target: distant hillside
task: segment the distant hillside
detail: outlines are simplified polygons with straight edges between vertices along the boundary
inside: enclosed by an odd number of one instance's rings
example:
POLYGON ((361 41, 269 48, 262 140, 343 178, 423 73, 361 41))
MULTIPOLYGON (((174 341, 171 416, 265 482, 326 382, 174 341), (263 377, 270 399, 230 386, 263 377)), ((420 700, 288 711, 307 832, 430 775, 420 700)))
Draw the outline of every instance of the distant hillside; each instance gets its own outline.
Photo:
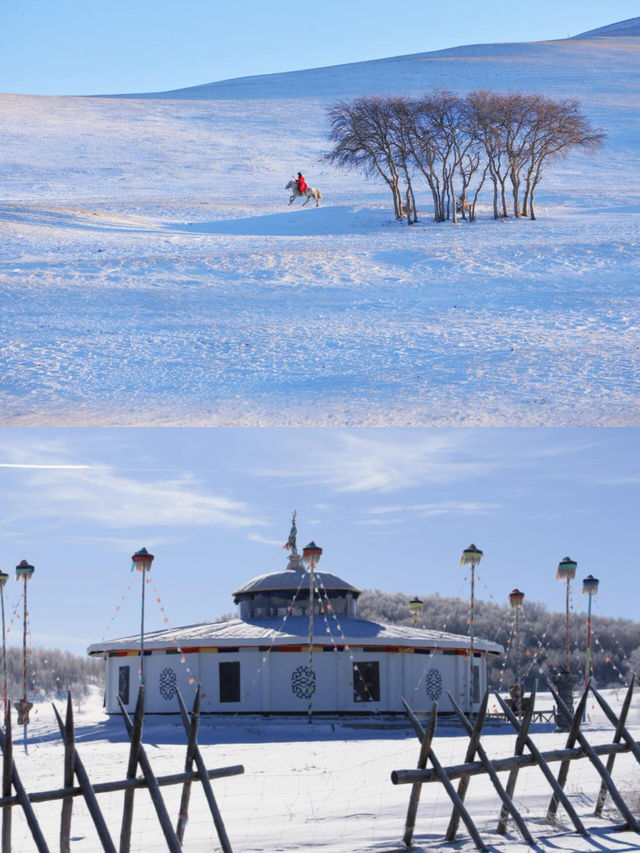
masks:
MULTIPOLYGON (((595 682, 601 685, 620 683, 620 676, 627 677, 632 669, 637 673, 640 669, 640 623, 624 619, 611 619, 595 616, 592 621, 592 663, 595 682)), ((547 673, 553 674, 564 662, 565 613, 548 612, 544 603, 525 601, 520 623, 523 667, 528 672, 527 687, 531 687, 534 679, 541 676, 533 662, 536 653, 542 669, 542 680, 547 673)), ((434 595, 420 596, 424 603, 420 624, 427 628, 444 630, 465 635, 468 631, 469 603, 465 600, 434 595)), ((401 593, 384 593, 377 590, 364 590, 358 601, 358 617, 393 624, 411 625, 413 620, 408 610, 408 601, 414 596, 401 593)), ((486 601, 476 601, 475 617, 476 635, 498 642, 508 649, 512 626, 512 612, 509 607, 486 601)), ((576 673, 584 673, 585 652, 586 614, 572 613, 570 626, 572 641, 570 655, 571 670, 576 673)), ((505 659, 503 655, 493 661, 490 668, 490 676, 493 686, 499 686, 501 679, 500 671, 505 659)), ((502 681, 505 688, 514 678, 513 654, 506 659, 506 668, 502 681)))
POLYGON ((640 17, 635 17, 584 32, 571 38, 576 39, 601 38, 631 36, 640 36, 640 17))
MULTIPOLYGON (((494 89, 515 88, 543 92, 548 95, 581 93, 587 80, 590 90, 615 88, 616 79, 614 67, 620 60, 621 42, 607 46, 599 44, 596 49, 586 44, 577 49, 576 40, 617 35, 640 35, 639 17, 575 36, 571 39, 533 42, 513 42, 461 45, 440 50, 302 70, 228 79, 185 88, 161 92, 102 96, 126 98, 197 100, 268 100, 289 99, 297 101, 315 100, 327 103, 339 98, 370 94, 405 94, 420 93, 431 88, 453 88, 458 92, 477 87, 494 89), (593 65, 609 66, 613 76, 599 75, 592 80, 593 65)), ((300 108, 290 105, 293 112, 300 108)))

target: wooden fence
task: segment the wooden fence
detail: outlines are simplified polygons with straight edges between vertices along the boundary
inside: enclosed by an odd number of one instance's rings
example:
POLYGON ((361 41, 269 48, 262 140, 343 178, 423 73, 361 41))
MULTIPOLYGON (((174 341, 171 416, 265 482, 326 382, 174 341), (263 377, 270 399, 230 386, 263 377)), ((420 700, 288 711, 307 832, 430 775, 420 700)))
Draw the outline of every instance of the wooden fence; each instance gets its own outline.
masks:
POLYGON ((555 823, 558 806, 562 804, 577 832, 585 836, 589 832, 564 791, 572 761, 587 758, 599 774, 601 782, 594 815, 600 817, 608 793, 625 822, 624 828, 640 833, 640 824, 614 784, 611 774, 617 753, 631 752, 640 763, 640 747, 625 727, 634 687, 632 679, 618 717, 594 686, 587 686, 573 714, 553 686, 548 684, 558 709, 570 725, 565 748, 541 752, 529 734, 536 691, 535 687, 527 710, 521 723, 499 693, 495 695, 506 717, 517 733, 513 756, 490 760, 481 742, 482 729, 487 715, 488 691, 484 697, 479 712, 473 721, 468 719, 449 693, 449 698, 457 716, 470 738, 463 765, 443 767, 434 752, 433 745, 437 719, 437 703, 433 704, 429 719, 424 727, 403 698, 404 705, 421 745, 417 769, 392 771, 392 784, 412 784, 403 840, 405 847, 411 847, 422 785, 435 782, 442 784, 454 806, 444 840, 453 842, 462 819, 478 850, 487 849, 464 803, 471 776, 484 774, 488 775, 502 803, 496 831, 505 835, 509 816, 513 819, 523 839, 532 846, 535 841, 513 800, 519 772, 522 767, 535 765, 541 770, 552 791, 546 817, 550 823, 555 823), (590 691, 615 729, 613 742, 592 746, 580 727, 590 691), (509 775, 505 787, 500 780, 497 773, 509 770, 509 775), (556 779, 549 765, 560 761, 560 768, 556 779), (599 756, 608 756, 606 767, 599 756), (452 783, 459 779, 457 789, 452 783))
POLYGON ((2 794, 0 801, 2 812, 1 853, 12 853, 12 808, 21 807, 38 852, 49 853, 50 849, 33 808, 33 804, 57 800, 62 800, 59 839, 60 853, 69 853, 74 798, 83 797, 103 850, 109 853, 129 853, 136 789, 148 788, 169 851, 176 853, 181 850, 187 824, 192 781, 199 781, 202 785, 222 851, 228 853, 232 850, 211 784, 211 780, 242 774, 244 770, 242 764, 207 770, 197 742, 200 711, 200 689, 196 694, 191 715, 187 710, 181 695, 177 693, 181 716, 187 739, 185 772, 156 777, 148 759, 142 740, 144 712, 144 689, 140 688, 133 721, 121 702, 120 709, 131 742, 126 778, 118 781, 92 783, 76 748, 71 695, 67 697, 66 716, 64 721, 54 704, 54 710, 64 745, 63 788, 28 793, 23 784, 13 757, 10 702, 6 707, 4 732, 0 731, 0 747, 2 751, 2 794), (124 791, 123 813, 118 849, 115 844, 97 800, 97 794, 124 791), (182 795, 175 829, 159 788, 177 784, 182 785, 182 795), (139 768, 143 776, 136 776, 139 768))

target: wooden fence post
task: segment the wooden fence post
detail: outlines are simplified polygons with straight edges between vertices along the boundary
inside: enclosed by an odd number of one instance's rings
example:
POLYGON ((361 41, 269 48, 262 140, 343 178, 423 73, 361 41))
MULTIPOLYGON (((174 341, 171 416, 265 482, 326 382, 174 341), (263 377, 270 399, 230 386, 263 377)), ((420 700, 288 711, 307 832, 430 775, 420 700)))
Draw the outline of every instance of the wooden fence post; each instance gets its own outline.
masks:
MULTIPOLYGON (((75 745, 71 698, 71 694, 68 690, 65 726, 64 751, 64 763, 63 784, 65 788, 73 787, 74 775, 73 760, 75 745)), ((60 853, 70 853, 70 840, 73 803, 73 797, 65 797, 62 804, 60 827, 60 853)))
MULTIPOLYGON (((456 790, 443 767, 440 763, 431 747, 429 751, 428 757, 431 762, 454 806, 457 810, 478 849, 482 851, 487 850, 486 846, 482 840, 473 821, 464 804, 457 794, 456 790)), ((415 714, 409 706, 406 700, 402 696, 402 701, 419 740, 422 742, 425 735, 425 729, 422 727, 415 714)))
MULTIPOLYGON (((206 767, 199 748, 196 742, 193 755, 207 801, 212 815, 223 853, 233 853, 220 811, 216 802, 212 787, 206 771, 206 767)), ((178 701, 184 729, 188 735, 190 731, 190 721, 188 712, 186 706, 179 690, 177 690, 176 694, 178 701)))
MULTIPOLYGON (((482 745, 478 734, 477 742, 475 748, 479 758, 486 770, 498 794, 514 820, 521 834, 527 843, 535 846, 535 842, 528 829, 522 817, 509 796, 507 794, 482 745)), ((474 735, 475 731, 462 710, 457 704, 450 693, 448 693, 450 701, 457 715, 464 727, 470 737, 474 735)), ((488 697, 488 690, 483 701, 486 709, 488 697)))
MULTIPOLYGON (((536 746, 531 737, 527 735, 524 741, 546 779, 564 807, 578 832, 586 836, 588 834, 581 820, 575 811, 563 789, 559 786, 544 756, 536 746)), ((500 695, 495 691, 495 696, 509 720, 517 731, 519 723, 515 715, 500 695)))
MULTIPOLYGON (((635 832, 640 832, 640 825, 635 817, 632 813, 619 793, 610 775, 599 757, 578 728, 577 733, 577 738, 582 748, 587 754, 591 762, 605 783, 616 806, 627 822, 628 826, 635 832)), ((550 684, 551 689, 558 706, 565 715, 566 719, 571 719, 571 713, 555 688, 550 684)), ((588 691, 588 687, 583 694, 585 703, 588 691)))
MULTIPOLYGON (((181 846, 175 833, 154 773, 147 756, 144 747, 140 742, 137 752, 137 760, 147 782, 151 798, 167 843, 168 850, 172 853, 180 853, 181 846)), ((119 703, 125 726, 130 737, 133 737, 133 724, 120 697, 118 698, 119 703)))
MULTIPOLYGON (((403 842, 406 848, 411 847, 412 840, 420 797, 422 785, 419 783, 414 783, 411 791, 405 826, 405 830, 403 838, 403 842)), ((432 741, 435 731, 437 719, 437 702, 433 702, 431 714, 423 735, 417 767, 420 769, 425 769, 432 741)))
MULTIPOLYGON (((126 779, 135 779, 138 766, 138 752, 141 741, 144 715, 144 685, 140 685, 135 709, 133 727, 130 737, 130 747, 126 779)), ((135 788, 125 790, 120 838, 120 853, 129 853, 132 827, 134 803, 135 788)))
MULTIPOLYGON (((3 797, 11 796, 12 780, 12 742, 11 719, 11 701, 7 700, 5 708, 5 739, 3 753, 3 770, 2 793, 3 797)), ((2 817, 2 853, 11 853, 12 821, 12 806, 4 806, 2 817)))
MULTIPOLYGON (((579 730, 587 699, 587 691, 585 690, 572 719, 571 713, 565 704, 565 715, 568 722, 570 722, 570 728, 567 737, 565 747, 567 750, 573 748, 577 739, 579 730)), ((570 764, 570 760, 562 761, 558 774, 557 781, 558 787, 563 790, 567 780, 570 764)), ((547 812, 547 820, 552 823, 555 822, 559 799, 558 795, 554 790, 547 812)), ((546 679, 560 711, 561 706, 558 703, 557 694, 553 685, 546 679)))
MULTIPOLYGON (((197 741, 197 735, 199 724, 199 718, 201 690, 200 685, 198 685, 191 716, 185 761, 185 772, 188 773, 192 771, 197 741)), ((185 781, 183 785, 176 835, 182 845, 188 820, 188 816, 191 787, 191 781, 185 781)))
MULTIPOLYGON (((635 680, 635 675, 632 675, 630 684, 624 699, 620 715, 612 743, 619 743, 622 736, 622 729, 625 725, 632 699, 635 680)), ((594 816, 601 817, 607 793, 607 787, 602 780, 594 812, 594 816)), ((611 774, 614 766, 616 754, 614 753, 608 756, 606 766, 607 772, 611 774)))
MULTIPOLYGON (((523 753, 532 719, 537 688, 537 682, 536 682, 529 698, 529 704, 524 716, 518 727, 516 728, 517 734, 514 750, 514 755, 522 755, 523 753)), ((519 768, 516 766, 510 771, 507 783, 506 790, 507 795, 511 799, 514 793, 517 780, 519 773, 519 768)), ((503 835, 506 834, 508 819, 508 810, 504 802, 501 809, 496 832, 503 835)), ((518 707, 521 709, 522 701, 520 698, 518 707)), ((519 691, 522 691, 522 687, 518 684, 519 691)), ((522 698, 522 692, 518 693, 522 698)))
POLYGON ((619 727, 621 736, 638 762, 640 763, 640 747, 631 735, 624 724, 624 722, 621 724, 619 719, 608 704, 597 690, 590 684, 590 689, 611 723, 616 727, 616 733, 619 727))
MULTIPOLYGON (((49 853, 49 849, 39 824, 28 795, 23 785, 14 761, 11 758, 10 765, 10 769, 11 781, 15 790, 17 799, 23 810, 26 820, 35 843, 40 853, 49 853)), ((0 731, 0 747, 4 754, 7 749, 12 753, 12 745, 10 741, 11 735, 11 728, 9 724, 8 736, 0 731)))
MULTIPOLYGON (((465 757, 465 763, 473 761, 486 715, 488 700, 488 692, 486 692, 478 713, 470 739, 465 757)), ((445 837, 447 841, 454 841, 459 824, 460 814, 458 810, 454 808, 445 837)), ((467 776, 461 778, 459 783, 457 792, 459 800, 464 803, 464 801, 471 777, 467 776)))
MULTIPOLYGON (((74 773, 82 790, 83 796, 104 850, 108 853, 117 853, 105 820, 100 808, 88 775, 74 745, 73 754, 74 773)), ((52 706, 55 714, 63 741, 66 745, 67 730, 55 705, 52 706)), ((73 729, 73 718, 70 723, 73 729)))

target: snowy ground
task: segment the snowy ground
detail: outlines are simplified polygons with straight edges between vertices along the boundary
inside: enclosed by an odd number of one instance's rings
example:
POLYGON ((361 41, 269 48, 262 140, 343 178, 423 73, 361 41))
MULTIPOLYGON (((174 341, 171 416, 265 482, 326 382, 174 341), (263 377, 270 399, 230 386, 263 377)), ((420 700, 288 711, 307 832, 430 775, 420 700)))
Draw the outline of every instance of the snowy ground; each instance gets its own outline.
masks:
MULTIPOLYGON (((355 720, 316 720, 312 729, 301 719, 203 718, 200 741, 208 768, 243 763, 246 774, 213 783, 234 852, 317 850, 323 853, 359 853, 363 851, 399 851, 411 786, 392 786, 390 771, 415 767, 420 744, 401 720, 387 726, 355 720)), ((614 829, 623 822, 608 799, 602 821, 591 817, 600 780, 585 760, 572 765, 567 786, 571 801, 591 833, 587 840, 576 835, 562 809, 556 829, 543 821, 550 789, 535 767, 521 771, 515 799, 541 851, 640 851, 640 836, 614 829)), ((122 722, 102 715, 99 696, 94 695, 76 715, 78 750, 93 781, 123 778, 127 759, 127 745, 122 722)), ((62 750, 49 707, 40 707, 31 728, 28 756, 16 742, 15 759, 28 791, 59 787, 62 779, 62 750)), ((464 828, 456 844, 448 845, 442 841, 450 813, 447 797, 436 784, 424 786, 416 827, 417 851, 474 850, 464 828)), ((506 838, 494 833, 500 803, 490 784, 475 776, 468 791, 467 804, 479 830, 493 852, 528 850, 511 823, 506 838)), ((147 717, 144 739, 152 766, 157 774, 179 772, 184 762, 184 737, 176 717, 147 717)), ((202 791, 194 785, 184 849, 191 852, 218 849, 202 791)), ((148 794, 137 794, 132 849, 146 853, 165 850, 148 794)), ((629 804, 638 814, 640 767, 627 753, 617 757, 613 778, 629 804)), ((467 740, 454 724, 440 723, 434 747, 443 765, 462 762, 467 740)), ((85 806, 76 799, 72 829, 72 850, 93 852, 99 847, 85 806)), ((492 724, 482 742, 492 758, 512 754, 514 738, 506 724, 492 724)), ((586 730, 592 743, 611 742, 612 728, 593 705, 589 706, 586 730)), ((100 795, 100 802, 114 837, 118 839, 123 795, 100 795)), ((36 812, 53 849, 59 825, 59 805, 37 805, 36 812)), ((563 747, 566 736, 551 733, 551 725, 534 726, 534 739, 540 748, 563 747)), ((15 849, 27 853, 32 849, 24 823, 14 810, 15 849)), ((640 703, 636 694, 628 721, 634 736, 640 737, 640 703)), ((178 813, 179 789, 164 788, 165 798, 172 816, 178 813)), ((604 691, 615 708, 622 702, 622 691, 604 691)), ((541 694, 537 706, 551 707, 550 697, 541 694)))
POLYGON ((2 313, 0 424, 421 425, 628 425, 640 423, 639 280, 640 38, 465 47, 419 56, 222 83, 155 97, 97 99, 0 95, 0 306, 2 313), (594 124, 610 134, 605 149, 594 160, 575 157, 555 168, 539 191, 539 221, 494 222, 486 205, 476 225, 432 224, 424 190, 425 219, 413 230, 393 222, 383 188, 330 168, 319 159, 327 149, 325 109, 338 98, 373 92, 418 92, 434 85, 463 91, 480 86, 578 97, 594 124), (287 209, 284 183, 298 167, 325 195, 321 208, 287 209))

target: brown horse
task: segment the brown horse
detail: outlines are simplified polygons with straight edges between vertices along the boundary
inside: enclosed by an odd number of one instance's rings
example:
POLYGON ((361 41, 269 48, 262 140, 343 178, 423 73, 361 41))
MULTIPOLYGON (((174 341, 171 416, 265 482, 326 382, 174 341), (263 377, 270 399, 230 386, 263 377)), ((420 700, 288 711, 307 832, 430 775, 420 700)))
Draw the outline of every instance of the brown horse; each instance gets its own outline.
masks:
POLYGON ((319 201, 322 197, 320 191, 311 187, 308 187, 303 193, 298 188, 297 182, 293 179, 286 184, 285 189, 291 191, 289 205, 291 205, 296 198, 305 196, 306 200, 302 206, 305 206, 312 197, 316 202, 316 207, 319 207, 319 201))

